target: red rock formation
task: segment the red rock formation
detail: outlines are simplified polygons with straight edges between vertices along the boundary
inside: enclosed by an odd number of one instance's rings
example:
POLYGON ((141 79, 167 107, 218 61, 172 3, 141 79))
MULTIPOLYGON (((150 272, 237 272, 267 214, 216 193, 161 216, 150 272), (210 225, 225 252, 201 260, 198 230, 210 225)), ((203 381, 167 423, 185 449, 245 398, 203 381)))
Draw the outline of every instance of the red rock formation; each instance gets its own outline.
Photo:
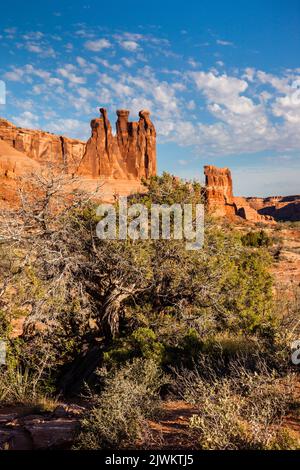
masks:
POLYGON ((0 205, 6 204, 13 205, 16 201, 16 193, 18 186, 20 177, 23 177, 32 173, 38 173, 41 167, 39 163, 28 157, 23 153, 10 146, 7 142, 0 140, 0 205))
POLYGON ((227 216, 231 217, 237 214, 237 209, 234 202, 233 193, 231 173, 228 168, 218 168, 212 165, 204 166, 204 172, 206 180, 206 199, 208 211, 219 217, 227 216))
POLYGON ((92 135, 87 143, 78 140, 52 134, 38 130, 34 130, 19 128, 6 120, 0 118, 0 138, 6 142, 12 147, 38 162, 42 164, 51 163, 63 168, 70 174, 77 174, 90 178, 104 178, 138 180, 149 177, 156 174, 156 134, 154 126, 151 121, 149 111, 143 110, 139 112, 139 122, 128 122, 129 110, 117 110, 116 136, 113 135, 111 126, 105 108, 100 108, 101 117, 91 120, 92 135))
POLYGON ((19 178, 36 172, 40 169, 46 168, 49 163, 68 174, 80 176, 78 183, 81 189, 93 192, 98 188, 100 182, 102 198, 107 201, 112 201, 117 195, 127 195, 145 190, 140 180, 156 174, 156 133, 147 110, 140 111, 138 122, 128 122, 129 110, 117 110, 116 135, 114 135, 105 109, 101 108, 101 117, 91 121, 92 134, 87 143, 78 140, 52 134, 38 130, 19 128, 8 121, 0 118, 0 198, 2 202, 10 204, 17 200, 16 192, 19 184, 19 178))
POLYGON ((249 221, 254 222, 274 223, 273 217, 259 214, 253 207, 251 207, 245 198, 233 196, 233 188, 231 174, 230 170, 227 168, 220 168, 211 165, 203 167, 206 179, 206 186, 205 191, 207 208, 210 213, 221 218, 225 216, 230 218, 237 216, 249 221))
POLYGON ((90 175, 95 178, 101 176, 116 179, 134 179, 138 180, 149 177, 156 174, 156 134, 154 126, 151 121, 149 115, 149 111, 144 110, 139 113, 140 118, 138 122, 128 122, 129 110, 118 110, 117 113, 118 118, 116 124, 116 136, 113 135, 111 125, 108 119, 106 109, 100 108, 101 117, 91 120, 92 134, 86 145, 86 150, 79 168, 79 174, 84 175, 90 175))
POLYGON ((0 139, 6 142, 12 147, 19 151, 24 153, 28 157, 40 163, 51 163, 61 167, 65 168, 68 173, 76 173, 85 151, 86 144, 82 141, 52 134, 38 130, 25 129, 17 127, 8 121, 0 118, 0 139))

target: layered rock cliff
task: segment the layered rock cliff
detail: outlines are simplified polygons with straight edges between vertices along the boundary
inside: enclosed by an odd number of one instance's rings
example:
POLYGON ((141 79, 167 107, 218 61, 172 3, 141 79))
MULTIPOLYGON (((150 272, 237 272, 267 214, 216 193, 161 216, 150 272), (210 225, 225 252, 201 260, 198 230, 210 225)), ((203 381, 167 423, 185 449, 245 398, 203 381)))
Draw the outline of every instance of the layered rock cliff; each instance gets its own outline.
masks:
POLYGON ((107 116, 107 110, 100 108, 101 117, 91 120, 91 137, 87 142, 56 135, 43 131, 20 128, 6 120, 0 118, 0 140, 4 141, 16 150, 23 153, 28 157, 41 164, 50 163, 56 165, 69 174, 76 174, 90 178, 104 178, 137 180, 146 179, 156 174, 156 130, 150 119, 150 112, 145 110, 139 111, 139 122, 128 122, 129 110, 117 110, 116 135, 113 135, 112 128, 107 116))
POLYGON ((19 152, 23 152, 26 156, 42 164, 50 163, 56 165, 61 168, 64 168, 67 173, 76 173, 85 152, 86 147, 86 143, 82 141, 61 136, 38 130, 27 129, 18 127, 4 119, 0 119, 0 139, 4 141, 19 152))

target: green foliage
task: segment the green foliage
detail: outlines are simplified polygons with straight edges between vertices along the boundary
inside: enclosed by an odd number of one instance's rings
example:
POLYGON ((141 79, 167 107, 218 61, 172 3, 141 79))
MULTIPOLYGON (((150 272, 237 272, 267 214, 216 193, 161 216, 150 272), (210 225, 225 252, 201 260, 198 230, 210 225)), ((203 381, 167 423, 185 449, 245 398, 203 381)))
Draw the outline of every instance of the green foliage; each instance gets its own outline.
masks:
POLYGON ((3 340, 7 338, 11 330, 11 327, 10 322, 8 316, 4 311, 0 309, 0 340, 3 340))
POLYGON ((145 188, 147 189, 147 193, 142 195, 137 195, 131 200, 134 202, 140 202, 150 207, 150 204, 164 204, 171 205, 176 203, 183 204, 190 204, 201 203, 203 196, 201 185, 195 181, 191 182, 189 181, 185 182, 165 172, 160 176, 152 176, 149 181, 144 181, 145 188))
POLYGON ((224 291, 225 295, 224 299, 225 315, 222 319, 224 324, 236 331, 238 330, 247 333, 259 332, 263 337, 272 334, 273 328, 276 324, 276 320, 273 313, 272 277, 269 271, 270 257, 266 252, 251 251, 245 250, 240 255, 237 261, 228 276, 224 291))
POLYGON ((152 359, 157 362, 161 362, 164 354, 164 345, 157 341, 157 337, 153 330, 146 328, 141 327, 136 330, 132 333, 132 337, 133 343, 134 348, 138 350, 143 358, 148 359, 152 359))
MULTIPOLYGON (((288 315, 280 316, 274 306, 272 277, 270 273, 271 259, 268 250, 273 241, 264 230, 248 233, 242 236, 227 222, 221 223, 206 216, 204 248, 197 251, 186 251, 185 240, 99 240, 94 231, 98 220, 93 203, 80 201, 51 216, 48 197, 45 206, 42 201, 11 219, 11 226, 20 222, 18 242, 2 244, 0 248, 0 337, 8 339, 8 364, 0 372, 0 399, 7 403, 37 403, 54 394, 53 382, 63 374, 80 376, 82 363, 76 370, 78 359, 96 349, 103 361, 101 365, 109 370, 108 376, 99 375, 95 390, 100 390, 99 395, 91 395, 92 407, 83 421, 75 447, 85 449, 130 447, 146 439, 147 421, 158 410, 160 388, 165 382, 161 369, 172 371, 185 391, 179 395, 199 409, 190 423, 198 438, 200 447, 211 449, 235 449, 296 448, 297 444, 287 432, 278 433, 276 427, 287 408, 287 398, 281 395, 279 377, 270 370, 286 372, 288 362, 290 337, 287 331, 296 331, 294 322, 287 323, 288 315), (9 339, 11 318, 26 317, 22 340, 9 339), (174 371, 174 365, 188 369, 183 380, 174 371), (258 368, 262 357, 269 370, 258 368)), ((151 204, 196 204, 202 201, 202 189, 198 183, 181 181, 166 173, 145 183, 147 193, 130 197, 129 203, 141 202, 149 208, 151 204)), ((298 318, 299 306, 299 301, 292 310, 292 318, 298 318)), ((53 187, 45 183, 46 190, 54 194, 53 187)), ((282 390, 286 390, 288 384, 284 382, 282 390)))
POLYGON ((241 239, 243 246, 250 247, 270 247, 273 243, 273 241, 264 230, 261 230, 256 232, 252 231, 249 232, 242 236, 241 239))
POLYGON ((36 405, 42 401, 50 400, 50 398, 54 391, 53 384, 51 386, 49 381, 47 380, 45 372, 45 365, 41 365, 34 369, 17 364, 8 358, 7 365, 0 370, 0 402, 3 404, 27 404, 36 405))
POLYGON ((126 336, 115 341, 111 349, 104 353, 104 360, 106 364, 116 365, 125 362, 131 358, 136 357, 153 360, 158 364, 162 363, 164 357, 165 349, 163 344, 157 340, 156 334, 150 328, 140 327, 133 331, 133 332, 130 336, 126 336))

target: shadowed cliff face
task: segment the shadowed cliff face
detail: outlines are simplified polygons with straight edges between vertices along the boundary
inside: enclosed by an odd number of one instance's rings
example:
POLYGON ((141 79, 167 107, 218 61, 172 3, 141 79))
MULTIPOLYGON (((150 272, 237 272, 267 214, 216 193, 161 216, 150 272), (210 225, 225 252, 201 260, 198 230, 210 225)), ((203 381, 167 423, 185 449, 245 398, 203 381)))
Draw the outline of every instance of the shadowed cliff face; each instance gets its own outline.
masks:
POLYGON ((246 198, 250 206, 257 210, 259 214, 272 216, 275 220, 280 221, 300 221, 300 195, 293 196, 279 196, 263 198, 256 198, 252 197, 246 198))
POLYGON ((128 122, 129 110, 118 110, 117 113, 118 118, 116 124, 116 136, 113 135, 111 125, 108 119, 106 109, 100 108, 101 117, 91 120, 92 134, 86 145, 86 151, 79 167, 79 174, 96 178, 100 176, 117 179, 135 179, 148 178, 156 173, 156 134, 154 126, 150 119, 150 113, 144 110, 139 113, 140 118, 138 122, 128 122))

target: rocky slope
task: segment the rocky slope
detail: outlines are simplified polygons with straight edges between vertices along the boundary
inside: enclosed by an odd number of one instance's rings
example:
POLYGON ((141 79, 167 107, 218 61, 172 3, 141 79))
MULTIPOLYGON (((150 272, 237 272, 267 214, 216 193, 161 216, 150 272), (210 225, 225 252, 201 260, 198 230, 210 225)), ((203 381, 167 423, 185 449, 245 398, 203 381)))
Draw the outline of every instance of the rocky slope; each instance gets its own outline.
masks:
POLYGON ((13 205, 16 201, 16 192, 18 188, 19 182, 18 180, 26 175, 40 171, 40 164, 31 158, 27 157, 24 153, 17 150, 1 139, 0 142, 0 205, 6 204, 13 205))

